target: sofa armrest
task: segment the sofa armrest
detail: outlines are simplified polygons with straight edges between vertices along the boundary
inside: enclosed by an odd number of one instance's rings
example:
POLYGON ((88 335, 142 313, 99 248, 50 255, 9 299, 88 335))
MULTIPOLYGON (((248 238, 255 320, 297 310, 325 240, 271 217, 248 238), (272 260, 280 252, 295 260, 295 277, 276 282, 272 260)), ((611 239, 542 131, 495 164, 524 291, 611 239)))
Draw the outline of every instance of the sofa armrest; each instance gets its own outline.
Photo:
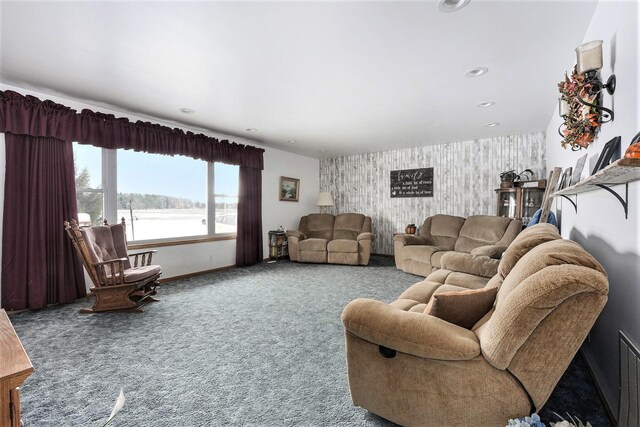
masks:
POLYGON ((394 241, 397 241, 402 243, 405 245, 425 245, 427 244, 427 240, 425 237, 405 234, 399 234, 394 236, 394 241))
POLYGON ((365 232, 358 235, 357 238, 358 241, 365 240, 373 240, 373 234, 369 232, 365 232))
POLYGON ((487 256, 480 256, 459 252, 449 252, 451 253, 444 254, 441 259, 441 268, 447 270, 464 273, 487 278, 493 277, 497 272, 499 260, 491 258, 487 256))
POLYGON ((306 239, 306 236, 301 232, 297 230, 287 230, 285 233, 288 239, 293 237, 299 239, 297 240, 302 240, 306 239))
POLYGON ((391 306, 381 301, 360 298, 353 301, 346 306, 342 314, 342 321, 347 331, 367 341, 404 353, 426 358, 442 360, 468 360, 480 355, 480 344, 475 334, 471 331, 424 313, 408 312, 391 306))
POLYGON ((483 246, 476 248, 471 251, 471 255, 478 256, 486 256, 490 258, 496 259, 500 259, 507 248, 507 246, 487 245, 488 246, 483 246))

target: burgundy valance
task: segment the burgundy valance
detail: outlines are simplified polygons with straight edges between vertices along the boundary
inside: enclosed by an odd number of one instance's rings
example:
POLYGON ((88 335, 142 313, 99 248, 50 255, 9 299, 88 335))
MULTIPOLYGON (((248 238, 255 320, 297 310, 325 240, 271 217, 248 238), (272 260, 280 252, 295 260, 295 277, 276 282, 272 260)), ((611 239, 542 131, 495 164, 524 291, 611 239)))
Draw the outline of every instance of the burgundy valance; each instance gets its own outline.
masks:
POLYGON ((80 113, 73 109, 49 100, 42 101, 36 97, 7 90, 0 92, 0 132, 43 137, 51 137, 66 141, 72 141, 112 149, 129 149, 151 153, 171 155, 182 155, 211 162, 220 162, 263 170, 263 149, 218 139, 201 134, 197 134, 148 122, 138 121, 134 123, 124 118, 85 109, 80 113))

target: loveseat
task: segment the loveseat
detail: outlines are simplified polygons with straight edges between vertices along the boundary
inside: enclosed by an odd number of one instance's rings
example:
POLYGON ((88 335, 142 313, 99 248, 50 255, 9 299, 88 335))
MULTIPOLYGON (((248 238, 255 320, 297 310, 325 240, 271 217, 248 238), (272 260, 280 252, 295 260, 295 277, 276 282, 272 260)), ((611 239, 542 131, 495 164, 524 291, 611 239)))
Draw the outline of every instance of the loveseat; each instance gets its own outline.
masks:
POLYGON ((440 269, 450 270, 447 274, 456 273, 450 279, 453 284, 459 283, 461 278, 466 281, 472 275, 477 284, 483 286, 491 277, 495 275, 500 256, 522 229, 522 221, 496 216, 477 215, 466 218, 447 215, 435 215, 426 219, 419 231, 419 235, 410 235, 402 234, 394 236, 394 254, 396 267, 406 272, 425 277, 440 269), (447 269, 446 259, 455 268, 447 269))
POLYGON ((486 290, 495 292, 486 313, 469 330, 425 312, 438 296, 469 292, 466 288, 425 280, 410 287, 392 304, 366 299, 356 299, 345 307, 342 318, 345 329, 349 385, 353 403, 396 423, 407 426, 443 427, 468 425, 503 426, 509 419, 523 416, 543 406, 585 338, 607 301, 608 281, 603 267, 577 243, 562 239, 555 228, 547 224, 539 224, 522 232, 505 251, 496 274, 486 285, 486 290))
POLYGON ((298 230, 290 230, 286 232, 288 242, 290 259, 294 261, 312 263, 325 263, 355 265, 367 265, 369 261, 373 236, 371 232, 371 218, 361 214, 351 213, 343 213, 335 216, 331 214, 310 214, 302 217, 299 223, 298 230))

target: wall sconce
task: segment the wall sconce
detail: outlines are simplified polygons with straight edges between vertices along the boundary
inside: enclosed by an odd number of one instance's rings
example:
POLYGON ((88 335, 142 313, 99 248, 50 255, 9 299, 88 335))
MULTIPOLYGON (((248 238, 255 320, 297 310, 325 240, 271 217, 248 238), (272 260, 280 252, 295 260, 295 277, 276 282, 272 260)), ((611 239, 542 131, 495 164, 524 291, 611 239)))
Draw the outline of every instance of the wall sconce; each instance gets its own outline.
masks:
POLYGON ((318 198, 317 205, 321 207, 329 207, 334 206, 334 202, 331 193, 327 192, 320 192, 318 198))
MULTIPOLYGON (((559 103, 559 107, 558 108, 559 112, 559 116, 564 119, 565 119, 569 112, 570 107, 568 102, 565 98, 564 100, 562 97, 558 99, 559 103)), ((559 125, 558 129, 558 133, 563 139, 565 136, 561 130, 561 129, 564 124, 564 122, 559 125)))
POLYGON ((608 79, 606 83, 603 84, 598 71, 602 68, 603 64, 602 40, 596 40, 580 45, 575 49, 577 57, 577 73, 584 76, 584 80, 577 93, 577 97, 579 102, 600 112, 603 119, 600 123, 608 123, 614 119, 614 111, 600 105, 600 94, 604 88, 610 95, 614 94, 616 87, 616 78, 615 74, 611 75, 608 79), (579 95, 583 91, 596 101, 592 103, 584 99, 579 95))

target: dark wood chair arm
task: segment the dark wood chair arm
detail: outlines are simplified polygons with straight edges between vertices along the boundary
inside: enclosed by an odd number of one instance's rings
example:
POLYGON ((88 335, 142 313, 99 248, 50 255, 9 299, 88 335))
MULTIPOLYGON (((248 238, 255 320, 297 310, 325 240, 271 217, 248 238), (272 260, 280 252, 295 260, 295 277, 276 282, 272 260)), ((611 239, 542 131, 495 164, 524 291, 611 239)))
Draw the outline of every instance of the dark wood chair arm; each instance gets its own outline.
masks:
POLYGON ((129 254, 129 257, 145 254, 152 254, 157 253, 157 250, 149 250, 147 251, 146 251, 134 253, 129 254))
POLYGON ((128 258, 119 258, 117 259, 107 260, 100 262, 92 263, 91 265, 95 270, 98 277, 99 281, 103 286, 107 286, 124 284, 124 263, 128 258), (109 266, 110 274, 107 273, 106 267, 109 266), (111 278, 110 282, 108 278, 108 274, 111 278))
POLYGON ((129 253, 129 257, 134 257, 134 263, 133 267, 138 267, 139 263, 139 257, 141 257, 140 262, 140 266, 147 266, 151 264, 153 254, 158 252, 156 251, 158 250, 150 250, 146 251, 136 253, 130 254, 129 253))
POLYGON ((126 258, 118 258, 116 259, 107 260, 100 262, 92 263, 91 266, 94 267, 98 267, 98 266, 111 264, 119 262, 124 262, 128 259, 126 258))

